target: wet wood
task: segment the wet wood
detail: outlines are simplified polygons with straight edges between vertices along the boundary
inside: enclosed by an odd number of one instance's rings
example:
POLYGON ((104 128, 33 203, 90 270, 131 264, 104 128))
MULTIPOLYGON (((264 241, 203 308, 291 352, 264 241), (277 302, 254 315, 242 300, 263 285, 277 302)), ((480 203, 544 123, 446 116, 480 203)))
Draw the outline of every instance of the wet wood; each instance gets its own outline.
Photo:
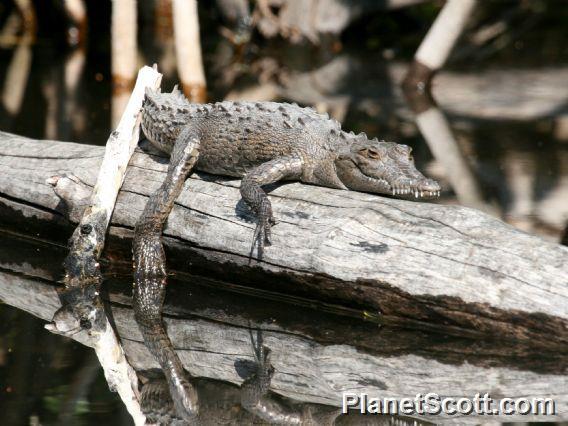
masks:
MULTIPOLYGON (((96 181, 88 203, 70 240, 70 251, 65 261, 65 293, 74 293, 78 289, 84 289, 92 285, 96 291, 93 300, 89 300, 91 306, 99 306, 104 319, 101 324, 93 325, 89 333, 93 341, 91 343, 96 352, 110 386, 117 391, 126 406, 136 425, 145 425, 145 418, 140 409, 132 380, 134 374, 130 366, 126 363, 122 350, 110 323, 106 318, 98 296, 102 279, 100 272, 99 258, 104 246, 106 232, 114 208, 117 195, 122 184, 129 161, 138 141, 140 123, 139 116, 146 88, 157 89, 160 85, 162 76, 155 68, 143 67, 139 72, 135 87, 118 126, 111 134, 107 142, 103 159, 97 175, 96 181)), ((46 182, 54 186, 57 193, 59 175, 48 178, 46 182)), ((54 327, 60 329, 68 325, 64 321, 55 321, 54 327)))
MULTIPOLYGON (((449 397, 472 397, 477 393, 487 393, 495 398, 553 398, 556 404, 556 416, 491 416, 492 421, 560 421, 568 419, 568 399, 565 355, 555 362, 552 370, 542 372, 516 365, 518 355, 512 347, 510 354, 497 354, 484 364, 477 364, 471 354, 461 356, 451 363, 443 358, 455 349, 447 338, 439 340, 437 347, 439 356, 417 354, 415 350, 399 350, 389 354, 361 345, 365 340, 384 339, 385 330, 371 327, 362 321, 358 327, 344 318, 346 335, 327 333, 338 327, 329 321, 329 315, 319 312, 320 322, 313 332, 300 331, 294 322, 285 323, 282 319, 290 308, 297 324, 310 319, 300 309, 281 304, 261 320, 248 312, 246 300, 212 295, 210 299, 220 301, 224 309, 214 306, 214 300, 210 305, 188 310, 172 305, 166 305, 168 331, 187 370, 195 377, 221 380, 239 385, 245 376, 246 365, 253 361, 250 327, 263 329, 264 343, 273 350, 273 362, 276 372, 270 389, 277 394, 303 402, 341 406, 342 392, 366 392, 371 397, 414 398, 415 394, 433 392, 449 397), (367 334, 351 341, 349 333, 363 331, 367 334)), ((44 260, 58 258, 52 254, 66 251, 43 244, 21 247, 15 260, 9 247, 0 242, 0 300, 49 322, 60 305, 52 279, 51 263, 44 260)), ((112 314, 129 360, 137 370, 156 368, 157 364, 142 342, 127 296, 112 292, 112 314)), ((472 415, 465 417, 436 416, 429 421, 458 424, 479 423, 480 417, 472 415)), ((89 343, 86 336, 79 332, 72 337, 83 344, 89 343)), ((546 364, 546 354, 539 353, 539 364, 546 364)), ((339 419, 338 424, 349 421, 350 415, 339 419)), ((200 297, 199 288, 195 288, 192 297, 200 297)))
MULTIPOLYGON (((273 188, 270 196, 278 223, 273 229, 273 245, 266 250, 264 261, 249 263, 248 255, 254 227, 253 219, 241 200, 238 189, 240 181, 200 174, 190 178, 171 215, 164 233, 170 267, 222 282, 232 281, 247 286, 357 308, 392 324, 439 330, 452 334, 518 340, 548 350, 565 351, 568 346, 568 249, 516 230, 496 219, 472 209, 408 201, 292 183, 273 188)), ((0 137, 0 218, 7 227, 15 218, 27 221, 30 231, 45 232, 68 218, 78 221, 99 169, 103 148, 70 143, 37 141, 3 133, 0 137), (61 199, 45 181, 55 175, 59 176, 56 189, 61 199)), ((165 174, 167 158, 135 151, 116 205, 110 228, 111 235, 129 240, 135 222, 150 195, 160 186, 165 174)))

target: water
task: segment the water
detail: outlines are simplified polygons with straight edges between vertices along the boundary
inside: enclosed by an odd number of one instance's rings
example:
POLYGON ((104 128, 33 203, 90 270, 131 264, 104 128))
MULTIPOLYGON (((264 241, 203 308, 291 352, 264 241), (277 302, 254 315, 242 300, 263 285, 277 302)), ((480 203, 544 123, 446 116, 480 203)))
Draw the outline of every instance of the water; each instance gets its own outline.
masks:
MULTIPOLYGON (((235 58, 230 46, 219 36, 217 14, 209 7, 202 6, 202 36, 210 100, 247 95, 253 88, 263 95, 313 106, 342 120, 345 128, 412 146, 419 167, 443 183, 442 204, 466 204, 487 211, 521 229, 560 242, 568 222, 568 95, 565 83, 568 79, 568 50, 566 46, 566 8, 536 1, 526 11, 513 2, 486 5, 475 22, 490 25, 499 16, 518 30, 509 30, 478 49, 470 39, 435 81, 434 94, 451 131, 447 143, 459 147, 465 167, 454 174, 449 172, 456 159, 443 156, 447 151, 438 139, 422 134, 398 86, 414 50, 438 9, 430 4, 405 10, 364 16, 337 41, 322 41, 326 47, 292 46, 285 42, 255 39, 250 48, 235 58), (459 192, 467 184, 474 190, 459 192)), ((238 352, 230 357, 249 362, 253 351, 243 343, 249 326, 270 330, 266 338, 308 357, 327 352, 329 359, 368 360, 370 371, 365 386, 383 387, 398 380, 408 392, 427 388, 434 378, 426 370, 442 364, 444 374, 457 374, 464 363, 473 366, 468 377, 456 378, 469 392, 481 391, 490 374, 510 376, 521 388, 487 389, 504 395, 524 389, 524 395, 539 395, 539 390, 557 388, 560 400, 565 397, 567 358, 560 354, 547 354, 497 341, 479 342, 460 337, 389 327, 362 311, 247 289, 237 283, 225 290, 192 277, 182 277, 168 290, 167 313, 184 327, 205 333, 200 324, 225 326, 234 336, 238 352), (415 362, 422 362, 425 370, 420 381, 415 362)), ((46 332, 42 327, 51 315, 33 294, 54 294, 53 282, 60 279, 67 228, 48 243, 6 233, 0 235, 0 286, 5 304, 0 306, 0 408, 5 415, 1 424, 130 424, 129 416, 116 396, 109 391, 93 352, 75 341, 46 332), (15 283, 23 287, 24 281, 31 287, 19 298, 6 296, 15 283)), ((38 40, 29 47, 5 46, 0 51, 0 82, 19 75, 24 77, 23 99, 17 108, 4 97, 0 112, 0 129, 38 139, 54 139, 103 145, 111 129, 111 96, 109 50, 110 5, 89 2, 90 35, 84 50, 66 48, 63 17, 56 9, 38 1, 38 40)), ((143 63, 159 62, 166 89, 177 81, 168 40, 156 36, 151 12, 141 11, 140 41, 143 63)), ((130 269, 117 261, 106 277, 112 304, 116 310, 129 304, 130 269)), ((221 395, 226 408, 238 403, 237 387, 226 382, 236 379, 237 375, 218 381, 202 381, 204 395, 221 395)), ((314 392, 308 401, 326 403, 326 394, 314 392)), ((0 4, 0 23, 4 22, 10 7, 0 4)), ((227 333, 221 326, 217 331, 222 346, 227 333)), ((116 259, 128 259, 126 247, 116 259)), ((358 422, 352 416, 339 422, 358 422)), ((318 382, 314 376, 306 384, 318 382)))

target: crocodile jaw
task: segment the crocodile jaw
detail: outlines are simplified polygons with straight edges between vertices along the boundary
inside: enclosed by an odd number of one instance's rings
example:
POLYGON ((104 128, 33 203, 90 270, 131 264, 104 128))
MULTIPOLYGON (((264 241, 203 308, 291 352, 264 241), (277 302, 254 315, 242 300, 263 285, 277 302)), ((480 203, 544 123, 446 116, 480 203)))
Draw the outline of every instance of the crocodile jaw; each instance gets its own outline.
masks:
POLYGON ((409 147, 389 142, 367 141, 354 143, 347 152, 342 153, 337 159, 335 164, 338 177, 347 188, 352 190, 406 197, 423 198, 439 197, 440 187, 437 182, 424 176, 415 168, 409 147))

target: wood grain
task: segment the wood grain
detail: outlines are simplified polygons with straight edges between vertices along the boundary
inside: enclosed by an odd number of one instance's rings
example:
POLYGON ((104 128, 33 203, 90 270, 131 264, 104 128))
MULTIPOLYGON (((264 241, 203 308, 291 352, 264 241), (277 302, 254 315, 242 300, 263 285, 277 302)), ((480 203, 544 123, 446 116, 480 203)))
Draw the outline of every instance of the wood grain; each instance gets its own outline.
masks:
MULTIPOLYGON (((273 229, 273 245, 267 249, 263 261, 249 264, 248 255, 254 224, 252 217, 240 199, 239 181, 199 174, 189 179, 171 214, 164 233, 172 264, 196 275, 362 309, 400 324, 421 325, 451 332, 520 340, 551 350, 565 350, 568 344, 568 249, 514 229, 497 219, 468 208, 399 200, 367 194, 289 183, 272 189, 270 196, 278 223, 273 229)), ((61 222, 63 218, 78 219, 86 195, 92 189, 103 152, 101 147, 49 141, 36 141, 0 132, 0 220, 8 226, 16 216, 42 222, 49 220, 61 222), (56 188, 46 183, 46 179, 58 175, 56 188)), ((157 189, 164 177, 167 159, 135 151, 110 224, 112 236, 131 238, 131 230, 149 195, 157 189)))

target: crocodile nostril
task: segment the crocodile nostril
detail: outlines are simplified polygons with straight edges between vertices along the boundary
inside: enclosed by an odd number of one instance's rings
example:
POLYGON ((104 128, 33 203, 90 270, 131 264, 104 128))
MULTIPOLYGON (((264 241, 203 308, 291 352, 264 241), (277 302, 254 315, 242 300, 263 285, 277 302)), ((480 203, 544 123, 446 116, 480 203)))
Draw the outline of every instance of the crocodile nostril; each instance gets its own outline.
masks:
POLYGON ((81 328, 84 329, 88 330, 91 329, 92 326, 90 321, 88 319, 82 318, 79 322, 81 328))
POLYGON ((436 192, 440 190, 440 186, 439 185, 436 181, 429 179, 420 183, 418 188, 421 192, 422 191, 436 192))

